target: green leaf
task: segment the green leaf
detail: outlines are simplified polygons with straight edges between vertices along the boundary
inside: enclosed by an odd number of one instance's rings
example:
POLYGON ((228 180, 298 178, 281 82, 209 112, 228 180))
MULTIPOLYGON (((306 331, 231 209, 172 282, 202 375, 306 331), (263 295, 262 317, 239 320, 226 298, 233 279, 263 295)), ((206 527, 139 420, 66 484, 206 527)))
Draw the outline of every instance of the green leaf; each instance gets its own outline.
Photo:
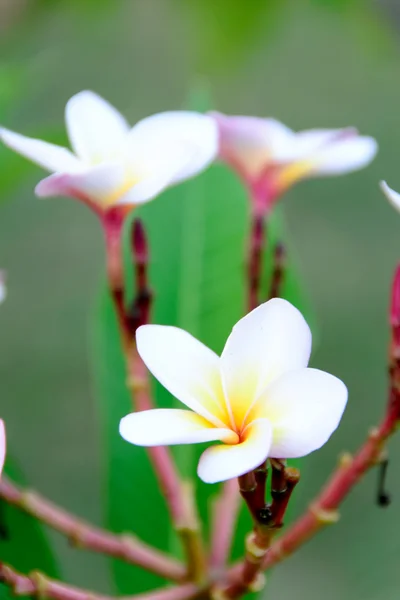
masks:
MULTIPOLYGON (((0 500, 0 521, 3 535, 0 536, 0 560, 11 565, 23 573, 28 573, 33 570, 39 570, 52 577, 57 577, 58 569, 55 558, 47 538, 40 523, 16 508, 0 500)), ((14 462, 7 456, 5 473, 17 482, 23 485, 23 477, 14 462)), ((3 591, 0 589, 0 597, 3 598, 3 591)))

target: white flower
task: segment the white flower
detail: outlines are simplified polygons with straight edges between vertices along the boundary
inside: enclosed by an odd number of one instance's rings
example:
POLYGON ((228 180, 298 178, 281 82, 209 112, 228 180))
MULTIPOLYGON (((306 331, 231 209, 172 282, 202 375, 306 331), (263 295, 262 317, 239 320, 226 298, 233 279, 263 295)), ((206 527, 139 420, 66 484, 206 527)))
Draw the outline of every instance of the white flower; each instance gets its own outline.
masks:
POLYGON ((249 185, 264 188, 267 193, 280 194, 297 181, 305 178, 330 175, 339 175, 363 168, 371 162, 377 151, 377 142, 372 138, 359 135, 355 128, 333 129, 315 129, 298 132, 293 131, 278 121, 271 118, 261 118, 245 116, 228 116, 218 113, 211 113, 218 125, 220 138, 219 156, 238 172, 249 185))
POLYGON ((395 191, 391 188, 388 185, 385 181, 381 181, 380 186, 380 188, 394 208, 396 208, 399 212, 400 210, 400 194, 395 191))
POLYGON ((122 115, 108 103, 93 92, 83 91, 71 98, 66 105, 66 125, 73 152, 68 149, 36 139, 29 138, 5 129, 0 129, 0 138, 8 146, 54 174, 41 181, 36 188, 37 195, 42 197, 62 195, 76 197, 103 210, 114 205, 135 205, 149 201, 169 186, 193 176, 206 168, 217 154, 217 127, 212 118, 195 112, 179 111, 156 114, 140 121, 131 129, 122 115))
POLYGON ((237 323, 229 337, 220 357, 183 330, 169 326, 146 325, 139 328, 136 337, 139 354, 153 375, 177 398, 191 410, 157 409, 130 414, 121 420, 120 431, 122 437, 133 444, 149 446, 219 441, 223 444, 209 448, 202 454, 197 473, 205 482, 212 483, 237 477, 259 466, 267 457, 292 458, 303 456, 321 447, 338 426, 347 401, 347 389, 339 379, 327 373, 307 367, 311 350, 311 332, 300 312, 284 299, 273 299, 254 310, 237 323))
POLYGON ((1 476, 5 460, 6 452, 6 437, 5 426, 3 420, 0 419, 0 476, 1 476))
POLYGON ((5 272, 1 270, 0 271, 0 305, 5 299, 7 294, 6 283, 6 279, 5 272))

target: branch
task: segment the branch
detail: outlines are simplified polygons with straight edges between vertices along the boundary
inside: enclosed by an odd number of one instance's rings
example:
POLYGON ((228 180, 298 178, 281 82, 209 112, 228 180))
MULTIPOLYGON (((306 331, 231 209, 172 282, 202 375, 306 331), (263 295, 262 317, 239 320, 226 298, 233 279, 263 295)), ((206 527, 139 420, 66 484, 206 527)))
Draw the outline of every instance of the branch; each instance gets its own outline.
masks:
POLYGON ((34 492, 21 490, 5 477, 1 477, 0 486, 0 497, 5 501, 67 536, 70 541, 74 546, 87 549, 123 560, 128 563, 137 565, 162 577, 175 581, 182 581, 185 576, 185 569, 182 564, 159 551, 150 547, 143 542, 131 535, 116 535, 88 524, 55 505, 34 492))
POLYGON ((211 533, 212 537, 209 563, 215 575, 218 576, 228 560, 231 548, 234 531, 240 504, 240 497, 237 479, 235 478, 224 483, 221 491, 214 502, 213 509, 211 533))
MULTIPOLYGON (((84 590, 56 580, 51 579, 39 572, 33 572, 28 575, 24 575, 4 563, 0 563, 0 581, 10 587, 16 596, 33 596, 39 598, 48 598, 52 600, 117 600, 116 598, 95 593, 91 591, 84 590)), ((198 587, 193 584, 184 584, 184 585, 172 588, 168 588, 148 593, 130 596, 120 596, 119 600, 193 600, 199 597, 202 592, 198 587)))

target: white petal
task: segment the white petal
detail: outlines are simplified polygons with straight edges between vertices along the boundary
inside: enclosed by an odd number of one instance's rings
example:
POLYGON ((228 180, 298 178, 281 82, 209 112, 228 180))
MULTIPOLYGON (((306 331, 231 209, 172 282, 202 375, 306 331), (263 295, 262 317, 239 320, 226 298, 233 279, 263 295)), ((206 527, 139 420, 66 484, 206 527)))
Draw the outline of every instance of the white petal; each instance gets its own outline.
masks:
POLYGON ((201 456, 198 467, 198 474, 201 479, 207 483, 214 483, 234 478, 244 474, 258 467, 268 457, 272 438, 272 428, 270 423, 265 419, 260 419, 251 423, 246 429, 244 433, 244 441, 236 445, 224 445, 214 446, 206 450, 201 456))
POLYGON ((307 366, 311 351, 311 332, 301 313, 290 303, 282 299, 272 299, 254 310, 237 323, 227 341, 221 357, 221 371, 225 392, 238 428, 240 428, 247 413, 256 399, 269 383, 287 371, 307 366))
POLYGON ((190 408, 218 427, 225 427, 229 425, 222 389, 219 367, 219 357, 195 338, 181 329, 168 326, 146 325, 138 328, 136 338, 138 351, 146 365, 151 372, 170 393, 190 408))
POLYGON ((0 138, 4 144, 45 169, 53 172, 57 171, 72 172, 78 171, 81 167, 80 161, 68 149, 36 139, 27 137, 3 128, 0 128, 0 138))
POLYGON ((134 172, 138 169, 147 176, 155 174, 159 171, 165 172, 171 170, 171 183, 176 183, 193 176, 205 169, 215 158, 218 150, 218 132, 214 119, 199 113, 187 111, 172 111, 157 114, 144 119, 136 124, 130 132, 126 150, 128 160, 134 172), (176 156, 180 157, 180 166, 177 162, 176 156), (171 164, 171 168, 167 166, 171 164))
POLYGON ((326 148, 319 151, 313 156, 309 158, 312 165, 310 175, 318 176, 327 175, 338 175, 361 169, 368 165, 376 155, 378 148, 377 142, 372 137, 360 136, 353 136, 348 138, 344 135, 343 139, 338 139, 337 141, 327 145, 326 148))
POLYGON ((226 428, 216 428, 202 417, 190 411, 175 409, 154 409, 146 411, 129 414, 121 420, 119 430, 122 437, 130 443, 142 446, 151 446, 198 443, 221 440, 230 443, 235 443, 238 439, 237 434, 226 428))
POLYGON ((388 185, 385 181, 380 182, 380 187, 383 192, 393 207, 400 211, 400 194, 396 192, 391 188, 388 185))
POLYGON ((6 276, 5 271, 0 270, 0 303, 1 303, 5 300, 7 295, 6 280, 6 276))
POLYGON ((112 204, 112 199, 116 200, 124 184, 124 172, 123 167, 116 165, 100 165, 76 174, 61 173, 52 175, 41 181, 36 187, 35 192, 39 197, 62 196, 76 197, 85 201, 90 201, 103 205, 112 204))
POLYGON ((277 458, 295 458, 307 455, 325 444, 340 422, 347 400, 347 388, 341 380, 325 372, 314 369, 303 369, 287 373, 265 390, 263 397, 253 409, 255 418, 265 417, 271 421, 273 428, 273 440, 270 455, 277 458))
POLYGON ((90 91, 82 91, 71 98, 67 103, 65 116, 67 128, 72 147, 80 158, 90 164, 94 164, 104 161, 116 159, 122 153, 124 144, 129 130, 129 125, 121 114, 110 104, 96 94, 90 91))
POLYGON ((156 197, 168 187, 177 181, 178 174, 182 171, 184 165, 190 163, 190 154, 182 148, 170 148, 168 155, 161 161, 158 168, 153 164, 153 170, 146 171, 142 164, 141 169, 137 164, 135 173, 138 175, 138 181, 118 200, 118 204, 133 205, 142 204, 151 200, 156 197))
POLYGON ((218 113, 210 113, 218 124, 220 137, 220 156, 229 164, 240 172, 245 178, 257 176, 265 169, 275 156, 287 153, 293 146, 294 134, 292 130, 275 119, 244 116, 229 116, 218 113))
POLYGON ((0 420, 0 477, 2 472, 5 460, 6 452, 6 437, 5 426, 3 420, 0 420))

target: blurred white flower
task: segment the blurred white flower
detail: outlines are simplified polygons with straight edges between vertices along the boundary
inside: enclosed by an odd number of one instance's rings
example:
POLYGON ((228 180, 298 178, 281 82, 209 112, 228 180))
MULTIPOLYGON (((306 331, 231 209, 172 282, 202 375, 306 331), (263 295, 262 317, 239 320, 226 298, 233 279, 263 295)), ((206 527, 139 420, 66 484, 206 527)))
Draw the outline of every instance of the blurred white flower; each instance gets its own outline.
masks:
POLYGON ((6 285, 6 275, 4 271, 0 270, 0 303, 2 303, 5 299, 7 294, 6 285))
POLYGON ((400 194, 395 191, 391 188, 388 185, 385 181, 381 181, 380 186, 381 189, 393 207, 400 211, 400 194))
POLYGON ((221 441, 222 445, 212 446, 201 455, 197 473, 205 482, 212 483, 237 477, 259 466, 267 457, 292 458, 303 456, 321 447, 338 426, 347 401, 347 389, 339 379, 327 373, 307 367, 311 350, 311 332, 300 312, 284 299, 273 299, 257 308, 238 322, 229 337, 220 357, 183 330, 169 326, 146 325, 139 328, 136 335, 138 352, 149 369, 168 391, 192 411, 176 409, 157 409, 130 414, 121 420, 120 431, 123 438, 134 444, 145 446, 221 441))
POLYGON ((343 174, 363 168, 371 162, 377 151, 377 143, 373 138, 359 135, 355 128, 333 129, 317 129, 295 132, 275 119, 244 116, 228 116, 216 112, 209 114, 215 119, 219 129, 219 154, 221 159, 234 168, 252 189, 254 194, 265 195, 274 199, 296 182, 305 178, 343 174))
POLYGON ((4 421, 0 419, 0 476, 1 476, 4 465, 6 453, 6 435, 4 421))
POLYGON ((141 120, 132 128, 115 108, 93 92, 83 91, 72 97, 66 105, 66 125, 73 152, 68 149, 36 139, 29 138, 2 128, 0 132, 0 138, 8 146, 54 174, 41 181, 36 188, 36 194, 43 197, 52 196, 70 196, 78 198, 102 210, 118 205, 137 205, 151 200, 168 187, 195 175, 207 167, 215 158, 217 151, 217 126, 212 118, 195 112, 181 111, 160 113, 141 120))

